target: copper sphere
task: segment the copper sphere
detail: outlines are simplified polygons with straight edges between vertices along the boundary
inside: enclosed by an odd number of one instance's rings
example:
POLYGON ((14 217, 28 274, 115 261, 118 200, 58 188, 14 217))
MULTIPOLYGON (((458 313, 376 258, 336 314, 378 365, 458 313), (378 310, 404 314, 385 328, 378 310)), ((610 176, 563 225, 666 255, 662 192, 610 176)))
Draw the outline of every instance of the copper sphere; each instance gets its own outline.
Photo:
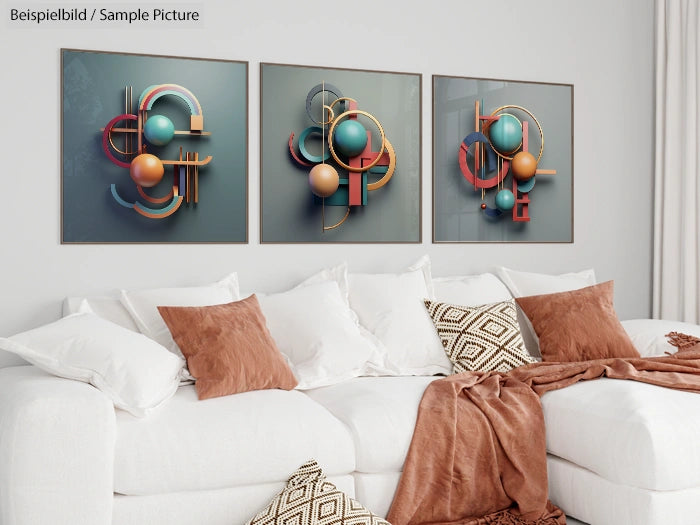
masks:
POLYGON ((533 177, 537 169, 537 162, 534 156, 530 153, 525 151, 521 151, 514 156, 511 162, 511 170, 515 179, 519 181, 526 181, 533 177))
POLYGON ((309 184, 312 192, 319 197, 323 198, 331 196, 337 189, 339 185, 339 176, 335 168, 328 164, 322 163, 313 167, 309 173, 309 184))
POLYGON ((137 156, 133 159, 130 165, 130 175, 136 184, 145 187, 152 187, 159 183, 164 174, 164 167, 162 161, 154 155, 145 153, 137 156))

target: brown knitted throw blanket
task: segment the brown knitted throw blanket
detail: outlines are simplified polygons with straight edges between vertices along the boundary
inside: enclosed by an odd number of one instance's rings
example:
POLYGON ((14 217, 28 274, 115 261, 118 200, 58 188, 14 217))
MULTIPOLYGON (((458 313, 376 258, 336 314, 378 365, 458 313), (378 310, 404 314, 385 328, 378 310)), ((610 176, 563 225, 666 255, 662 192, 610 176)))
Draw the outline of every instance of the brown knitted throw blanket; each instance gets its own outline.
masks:
POLYGON ((537 363, 517 368, 506 374, 470 372, 447 377, 429 384, 420 404, 416 426, 403 471, 387 520, 394 525, 562 525, 566 523, 563 512, 548 501, 548 489, 544 421, 539 396, 549 391, 565 387, 580 381, 604 377, 639 381, 676 389, 700 392, 700 345, 683 334, 669 334, 670 342, 680 348, 675 355, 651 358, 622 358, 568 363, 537 363))

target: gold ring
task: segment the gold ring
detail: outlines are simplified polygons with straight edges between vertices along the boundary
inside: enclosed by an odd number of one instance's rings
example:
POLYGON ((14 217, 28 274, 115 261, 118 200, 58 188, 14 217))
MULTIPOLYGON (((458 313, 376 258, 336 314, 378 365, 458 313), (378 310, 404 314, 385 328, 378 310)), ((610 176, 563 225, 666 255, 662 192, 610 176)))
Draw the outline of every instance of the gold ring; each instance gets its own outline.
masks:
POLYGON ((386 184, 390 180, 394 173, 396 165, 396 158, 394 149, 390 142, 386 139, 386 148, 385 148, 389 155, 389 165, 386 174, 384 174, 382 178, 375 182, 367 184, 367 190, 372 191, 380 188, 386 184))
MULTIPOLYGON (((126 156, 133 155, 137 152, 131 152, 123 151, 118 148, 117 148, 112 139, 112 131, 111 129, 108 133, 108 139, 110 144, 114 150, 121 154, 126 156)), ((136 131, 138 130, 133 130, 136 131)))
POLYGON ((337 117, 332 124, 328 134, 328 139, 329 151, 336 162, 343 168, 353 172, 361 172, 369 170, 378 163, 382 156, 386 145, 385 133, 380 123, 374 116, 367 112, 360 110, 348 110, 337 117), (334 129, 341 120, 343 118, 353 114, 364 115, 373 121, 379 130, 381 138, 381 146, 376 157, 368 166, 357 168, 352 167, 342 162, 336 154, 334 150, 332 136, 333 138, 334 129))
POLYGON ((349 101, 357 103, 357 100, 354 99, 349 97, 340 97, 333 101, 330 106, 332 108, 339 102, 345 101, 349 101))
MULTIPOLYGON (((541 139, 541 144, 539 154, 537 158, 537 162, 538 164, 543 153, 544 141, 543 133, 542 128, 539 122, 533 114, 529 111, 523 107, 515 105, 505 105, 498 108, 492 112, 491 116, 495 116, 499 112, 505 109, 511 108, 520 110, 527 114, 534 121, 538 128, 541 139)), ((490 136, 489 138, 489 142, 497 155, 503 158, 511 161, 513 157, 509 157, 501 154, 494 148, 490 141, 490 136)))
POLYGON ((332 108, 332 105, 330 106, 324 104, 323 107, 324 110, 328 110, 329 119, 330 120, 321 122, 320 124, 325 127, 328 124, 332 123, 335 118, 334 116, 334 112, 332 108))

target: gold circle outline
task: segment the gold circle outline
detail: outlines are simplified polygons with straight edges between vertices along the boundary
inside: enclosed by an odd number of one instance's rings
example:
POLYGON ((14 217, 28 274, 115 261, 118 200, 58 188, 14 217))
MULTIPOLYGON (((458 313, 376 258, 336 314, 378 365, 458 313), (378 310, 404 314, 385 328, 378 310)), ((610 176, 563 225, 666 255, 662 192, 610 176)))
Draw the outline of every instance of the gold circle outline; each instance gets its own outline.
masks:
MULTIPOLYGON (((328 121, 317 121, 310 117, 313 122, 324 127, 329 124, 334 120, 333 116, 333 112, 332 108, 336 101, 329 106, 325 104, 322 104, 322 109, 326 109, 330 110, 331 119, 328 121)), ((311 100, 316 97, 319 93, 323 93, 327 92, 336 94, 324 88, 320 91, 319 91, 313 96, 311 100)), ((348 97, 340 97, 345 99, 348 97)))
POLYGON ((339 115, 333 122, 328 133, 328 144, 331 155, 338 164, 343 168, 353 172, 360 172, 367 171, 376 165, 383 155, 386 145, 385 133, 379 121, 372 115, 366 111, 358 110, 349 110, 339 115), (381 146, 375 159, 367 166, 360 168, 354 168, 341 161, 334 150, 332 137, 336 126, 343 118, 352 114, 363 115, 372 120, 379 130, 381 138, 381 146))
POLYGON ((313 121, 317 124, 321 124, 320 125, 325 128, 325 126, 333 122, 335 118, 333 108, 332 110, 332 105, 330 106, 324 104, 321 109, 328 110, 329 120, 323 122, 319 122, 313 121))
MULTIPOLYGON (((542 127, 537 119, 530 111, 525 108, 521 106, 513 105, 505 105, 498 108, 491 113, 491 116, 495 116, 499 112, 505 109, 517 109, 522 111, 528 115, 535 123, 538 128, 541 139, 541 144, 539 154, 537 158, 538 165, 543 153, 544 143, 544 139, 542 127)), ((509 157, 501 154, 492 145, 489 136, 489 142, 497 155, 503 158, 508 160, 512 160, 513 156, 509 157)), ((513 114, 512 116, 518 119, 513 114)))
POLYGON ((490 137, 490 127, 495 124, 496 121, 489 121, 485 128, 484 132, 491 147, 498 156, 504 159, 511 160, 513 158, 506 155, 511 155, 518 151, 522 146, 523 143, 522 138, 522 121, 516 116, 510 113, 505 112, 498 116, 502 116, 507 115, 515 119, 518 123, 521 129, 521 142, 512 150, 504 154, 499 152, 499 150, 494 146, 490 137))
POLYGON ((389 165, 386 174, 384 174, 382 178, 375 182, 367 184, 367 190, 372 191, 376 190, 384 186, 392 177, 394 173, 396 164, 396 158, 394 149, 392 145, 389 140, 386 140, 386 148, 385 148, 389 155, 389 165))
MULTIPOLYGON (((132 156, 136 154, 137 153, 136 151, 132 152, 128 152, 120 150, 114 143, 112 137, 113 130, 108 131, 108 139, 110 144, 114 150, 121 154, 125 156, 132 156)), ((135 132, 138 130, 134 129, 133 131, 135 132)))
POLYGON ((330 108, 332 109, 337 103, 344 101, 348 101, 357 103, 357 100, 350 97, 339 97, 330 104, 330 108))

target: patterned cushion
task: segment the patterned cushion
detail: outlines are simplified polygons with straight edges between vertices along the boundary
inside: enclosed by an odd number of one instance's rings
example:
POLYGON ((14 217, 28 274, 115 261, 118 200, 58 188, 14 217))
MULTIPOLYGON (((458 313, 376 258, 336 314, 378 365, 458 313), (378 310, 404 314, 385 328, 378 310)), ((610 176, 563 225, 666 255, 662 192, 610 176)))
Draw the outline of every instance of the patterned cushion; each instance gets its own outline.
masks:
POLYGON ((517 319, 515 301, 511 300, 471 307, 425 300, 425 304, 436 328, 446 353, 453 364, 453 372, 458 373, 466 371, 494 371, 506 372, 516 367, 533 362, 525 348, 517 319))
POLYGON ((321 468, 315 460, 310 460, 303 465, 289 478, 287 486, 272 500, 268 506, 249 521, 246 525, 361 525, 365 524, 378 525, 391 525, 386 521, 376 516, 362 505, 339 490, 327 480, 321 468))

